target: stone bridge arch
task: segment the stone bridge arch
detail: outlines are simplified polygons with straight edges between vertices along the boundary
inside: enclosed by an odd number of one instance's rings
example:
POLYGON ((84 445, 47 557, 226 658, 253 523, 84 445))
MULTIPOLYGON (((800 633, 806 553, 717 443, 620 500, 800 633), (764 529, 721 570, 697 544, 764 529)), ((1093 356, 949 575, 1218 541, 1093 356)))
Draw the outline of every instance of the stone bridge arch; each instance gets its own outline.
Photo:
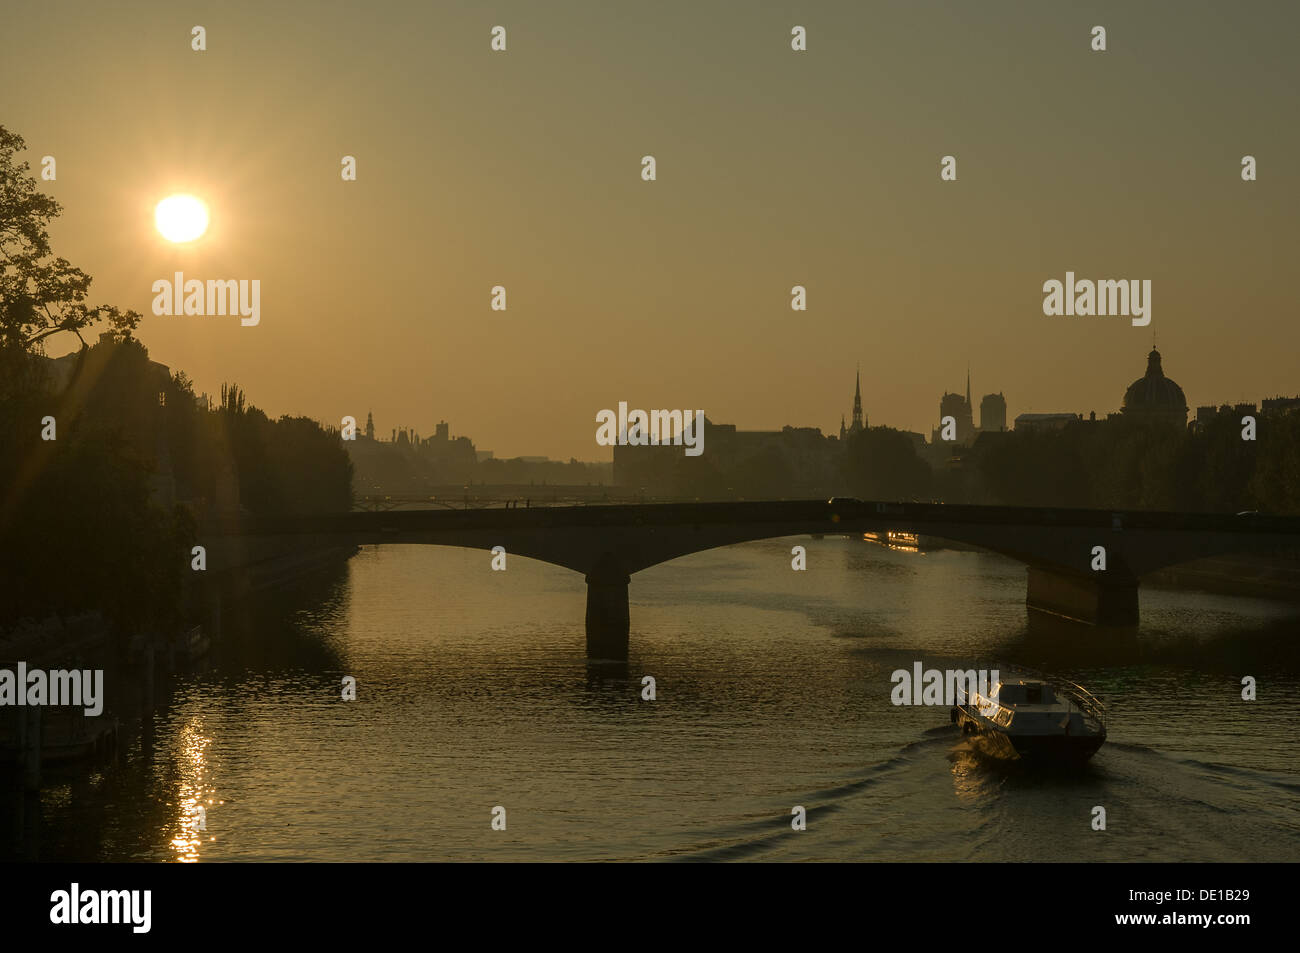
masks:
POLYGON ((645 568, 693 553, 749 541, 790 536, 849 534, 893 530, 929 535, 980 547, 1027 564, 1029 607, 1092 623, 1126 625, 1138 623, 1138 577, 1165 566, 1224 552, 1267 549, 1300 543, 1300 518, 1121 512, 832 500, 579 506, 530 509, 397 511, 241 520, 205 525, 200 542, 209 547, 209 566, 226 570, 297 547, 337 544, 411 543, 467 547, 487 551, 500 544, 509 553, 553 563, 583 574, 588 586, 586 623, 589 657, 626 659, 630 626, 628 592, 631 576, 645 568), (1105 551, 1105 570, 1093 568, 1097 546, 1105 551))

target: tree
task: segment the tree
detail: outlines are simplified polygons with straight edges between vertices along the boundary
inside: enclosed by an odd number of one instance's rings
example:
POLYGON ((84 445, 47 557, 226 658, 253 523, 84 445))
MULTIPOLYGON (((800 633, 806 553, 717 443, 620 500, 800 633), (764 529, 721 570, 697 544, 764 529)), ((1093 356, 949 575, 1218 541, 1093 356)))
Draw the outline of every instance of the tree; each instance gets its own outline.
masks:
POLYGON ((142 317, 137 312, 106 305, 91 306, 85 302, 92 278, 63 258, 52 256, 47 231, 49 223, 63 211, 59 204, 39 190, 36 178, 30 174, 28 162, 16 159, 26 145, 21 137, 0 125, 0 348, 38 351, 45 339, 60 332, 75 333, 85 346, 81 332, 101 320, 108 320, 113 339, 128 340, 142 317))
POLYGON ((1287 514, 1300 513, 1300 412, 1291 411, 1260 415, 1262 426, 1267 427, 1268 438, 1259 441, 1259 459, 1251 480, 1250 491, 1253 499, 1258 500, 1260 509, 1267 512, 1287 514))
POLYGON ((888 427, 873 427, 849 436, 841 463, 841 477, 852 494, 868 499, 925 499, 929 497, 932 477, 929 466, 917 456, 912 440, 903 432, 888 427))

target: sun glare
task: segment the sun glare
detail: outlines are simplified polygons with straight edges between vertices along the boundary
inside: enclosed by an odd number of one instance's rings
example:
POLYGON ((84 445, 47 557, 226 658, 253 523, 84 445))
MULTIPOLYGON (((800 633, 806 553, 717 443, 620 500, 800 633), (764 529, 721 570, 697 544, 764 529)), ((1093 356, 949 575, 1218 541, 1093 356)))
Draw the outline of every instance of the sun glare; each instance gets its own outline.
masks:
POLYGON ((158 203, 155 214, 156 227, 161 235, 169 241, 180 243, 195 240, 204 234, 209 223, 208 209, 202 201, 190 195, 179 194, 167 197, 158 203))

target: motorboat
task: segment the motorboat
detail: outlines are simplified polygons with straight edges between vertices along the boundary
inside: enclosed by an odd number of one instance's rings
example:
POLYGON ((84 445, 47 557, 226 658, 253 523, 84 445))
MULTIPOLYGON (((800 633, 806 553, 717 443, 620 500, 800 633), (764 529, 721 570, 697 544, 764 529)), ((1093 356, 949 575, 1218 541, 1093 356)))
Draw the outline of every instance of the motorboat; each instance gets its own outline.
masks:
POLYGON ((1036 675, 1005 676, 984 697, 972 691, 964 703, 952 707, 951 718, 976 749, 992 757, 1041 761, 1085 762, 1102 746, 1108 734, 1105 706, 1088 691, 1073 683, 1036 675))

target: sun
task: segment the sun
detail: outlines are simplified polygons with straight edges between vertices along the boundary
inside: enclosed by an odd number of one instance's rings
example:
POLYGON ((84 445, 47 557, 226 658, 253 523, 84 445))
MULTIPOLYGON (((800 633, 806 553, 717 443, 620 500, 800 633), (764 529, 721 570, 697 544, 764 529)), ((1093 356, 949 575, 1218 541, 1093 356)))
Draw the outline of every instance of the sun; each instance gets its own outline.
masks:
POLYGON ((208 227, 209 217, 207 206, 196 197, 186 194, 178 194, 167 197, 158 203, 155 213, 156 226, 160 234, 169 241, 180 243, 192 241, 202 236, 208 227))

